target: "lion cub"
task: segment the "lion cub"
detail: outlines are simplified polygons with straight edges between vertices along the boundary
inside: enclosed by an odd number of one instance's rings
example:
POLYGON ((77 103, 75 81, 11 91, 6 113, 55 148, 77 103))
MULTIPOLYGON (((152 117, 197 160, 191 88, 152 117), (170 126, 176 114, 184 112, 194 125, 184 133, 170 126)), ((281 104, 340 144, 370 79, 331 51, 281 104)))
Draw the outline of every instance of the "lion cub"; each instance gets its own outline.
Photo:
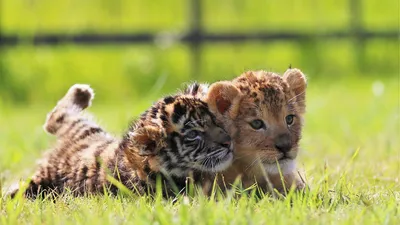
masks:
POLYGON ((284 194, 293 184, 298 189, 303 189, 305 185, 299 178, 296 171, 295 159, 298 153, 298 147, 301 136, 303 117, 305 110, 306 78, 299 69, 289 69, 281 76, 272 72, 260 71, 248 71, 231 81, 216 82, 209 87, 202 85, 194 84, 186 90, 195 94, 202 95, 212 111, 217 115, 218 120, 222 121, 224 127, 234 140, 235 148, 234 164, 222 173, 223 180, 219 183, 229 187, 239 176, 245 189, 256 183, 265 191, 269 190, 270 185, 284 194), (283 176, 281 180, 280 172, 283 176))

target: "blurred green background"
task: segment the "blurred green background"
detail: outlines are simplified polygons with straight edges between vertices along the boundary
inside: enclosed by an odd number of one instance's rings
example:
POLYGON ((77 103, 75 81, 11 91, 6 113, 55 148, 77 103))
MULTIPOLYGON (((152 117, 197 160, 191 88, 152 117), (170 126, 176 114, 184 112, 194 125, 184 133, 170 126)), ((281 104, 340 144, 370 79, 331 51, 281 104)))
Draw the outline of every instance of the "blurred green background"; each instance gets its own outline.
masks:
MULTIPOLYGON (((248 69, 262 69, 282 72, 290 65, 300 68, 308 75, 311 81, 315 79, 337 79, 350 76, 357 76, 361 78, 366 76, 385 77, 399 75, 399 45, 398 38, 374 38, 362 39, 364 48, 360 50, 359 39, 350 38, 319 38, 303 40, 284 40, 204 43, 200 49, 201 58, 195 72, 192 69, 191 50, 189 46, 182 43, 159 39, 148 44, 116 44, 76 45, 69 43, 51 46, 34 46, 28 41, 16 46, 1 46, 0 65, 0 104, 37 103, 57 100, 71 84, 78 83, 91 83, 98 92, 103 94, 98 101, 130 100, 152 95, 150 98, 175 91, 182 83, 194 79, 210 82, 222 79, 230 79, 248 69)), ((77 34, 94 33, 103 34, 124 33, 183 34, 191 29, 191 1, 187 0, 84 0, 55 1, 51 0, 2 0, 0 10, 0 28, 3 35, 16 35, 22 37, 28 37, 38 34, 77 34)), ((203 0, 201 6, 201 25, 203 32, 216 34, 225 33, 290 32, 310 34, 318 34, 338 31, 352 33, 356 28, 354 24, 367 31, 374 32, 389 31, 395 33, 398 29, 398 3, 394 1, 369 0, 365 1, 353 0, 303 0, 299 1, 287 0, 254 1, 226 0, 219 1, 203 0), (351 1, 360 3, 352 7, 351 1)))
POLYGON ((166 34, 183 35, 192 29, 192 1, 180 0, 72 0, 65 1, 43 0, 2 0, 0 10, 0 29, 2 35, 20 37, 24 40, 17 45, 1 45, 0 60, 0 170, 7 179, 9 169, 15 173, 29 168, 41 154, 42 150, 51 147, 50 136, 46 136, 41 128, 46 114, 73 83, 90 83, 96 92, 96 98, 90 110, 107 129, 118 134, 126 128, 129 119, 137 116, 159 97, 176 91, 184 83, 195 79, 207 82, 233 78, 246 70, 264 69, 282 73, 291 65, 302 69, 309 79, 306 122, 302 143, 304 149, 300 156, 300 163, 311 176, 318 180, 327 161, 331 162, 332 170, 341 169, 340 162, 345 161, 360 147, 360 160, 354 164, 354 177, 373 179, 365 183, 376 182, 375 177, 383 177, 381 185, 399 185, 391 180, 399 171, 399 158, 393 157, 399 148, 399 37, 384 38, 376 37, 359 39, 354 36, 358 31, 399 33, 399 2, 390 0, 277 0, 261 1, 223 0, 219 1, 207 0, 201 1, 201 28, 204 33, 215 34, 234 33, 247 34, 261 32, 288 32, 311 35, 309 39, 231 42, 205 42, 200 46, 198 66, 194 67, 191 45, 163 38, 166 34), (141 32, 156 34, 159 38, 150 43, 98 44, 83 44, 33 45, 29 38, 39 34, 132 34, 141 32), (341 32, 349 35, 339 38, 317 38, 318 34, 341 32))

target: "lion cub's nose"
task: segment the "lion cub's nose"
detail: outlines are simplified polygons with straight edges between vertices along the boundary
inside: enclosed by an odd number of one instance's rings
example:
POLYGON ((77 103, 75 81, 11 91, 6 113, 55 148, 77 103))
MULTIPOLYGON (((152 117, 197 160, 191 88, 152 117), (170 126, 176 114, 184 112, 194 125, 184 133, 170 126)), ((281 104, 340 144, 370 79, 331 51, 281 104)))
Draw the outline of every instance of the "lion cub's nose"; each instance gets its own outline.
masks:
POLYGON ((277 137, 276 136, 275 143, 275 148, 279 150, 281 152, 285 153, 291 150, 292 146, 292 143, 290 135, 286 133, 287 134, 282 134, 277 137))

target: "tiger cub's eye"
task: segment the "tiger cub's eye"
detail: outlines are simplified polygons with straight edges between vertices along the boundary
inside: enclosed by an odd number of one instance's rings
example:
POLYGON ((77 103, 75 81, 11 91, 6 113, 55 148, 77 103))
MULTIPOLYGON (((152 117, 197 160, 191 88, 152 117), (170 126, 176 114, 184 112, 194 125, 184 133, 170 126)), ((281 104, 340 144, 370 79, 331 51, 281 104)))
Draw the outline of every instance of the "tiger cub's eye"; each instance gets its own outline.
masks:
POLYGON ((285 118, 287 125, 292 125, 293 124, 295 115, 289 115, 285 117, 285 118))
POLYGON ((265 125, 263 121, 259 119, 257 119, 252 121, 251 120, 250 124, 252 128, 258 130, 265 127, 265 125))
POLYGON ((186 137, 192 139, 196 138, 199 134, 199 131, 195 130, 193 130, 189 131, 186 135, 186 137))

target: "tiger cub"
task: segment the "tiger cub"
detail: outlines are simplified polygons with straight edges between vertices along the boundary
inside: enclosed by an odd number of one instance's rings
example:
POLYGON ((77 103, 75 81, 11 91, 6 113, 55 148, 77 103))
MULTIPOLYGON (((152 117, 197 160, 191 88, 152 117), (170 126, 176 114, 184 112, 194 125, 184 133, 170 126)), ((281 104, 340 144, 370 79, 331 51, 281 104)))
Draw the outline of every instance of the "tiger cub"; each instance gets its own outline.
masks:
POLYGON ((225 169, 231 164, 233 157, 233 148, 230 136, 217 124, 214 115, 210 112, 206 103, 191 95, 180 94, 163 98, 156 102, 135 121, 131 125, 122 139, 112 136, 91 120, 84 116, 81 111, 90 106, 94 95, 93 90, 87 85, 76 84, 70 88, 66 95, 58 102, 56 106, 47 116, 44 128, 47 132, 57 137, 57 143, 39 165, 24 194, 27 198, 35 198, 40 194, 62 194, 67 188, 75 195, 82 195, 88 193, 103 193, 105 188, 115 194, 119 188, 114 183, 110 182, 110 176, 131 190, 141 194, 154 193, 157 176, 161 178, 164 193, 169 194, 179 191, 185 187, 186 178, 190 176, 198 176, 203 173, 212 173, 225 169))

